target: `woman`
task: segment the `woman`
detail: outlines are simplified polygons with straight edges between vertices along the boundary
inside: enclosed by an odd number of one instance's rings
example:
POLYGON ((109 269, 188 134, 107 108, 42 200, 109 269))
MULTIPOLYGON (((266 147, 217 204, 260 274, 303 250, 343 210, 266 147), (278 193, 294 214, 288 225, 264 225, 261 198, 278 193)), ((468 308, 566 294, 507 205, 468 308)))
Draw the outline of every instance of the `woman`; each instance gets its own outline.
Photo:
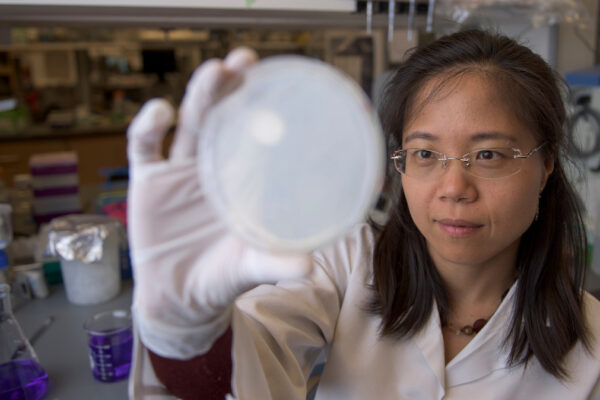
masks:
POLYGON ((565 112, 557 79, 543 59, 508 38, 473 30, 450 35, 412 53, 390 82, 383 114, 384 127, 399 146, 391 154, 400 181, 389 221, 380 231, 363 224, 341 241, 304 258, 264 254, 240 244, 216 219, 195 181, 194 132, 207 108, 229 91, 237 75, 256 60, 248 49, 232 53, 224 62, 212 61, 200 68, 191 81, 180 111, 180 126, 168 161, 159 160, 159 140, 171 119, 168 107, 159 102, 149 103, 132 124, 129 133, 133 177, 130 189, 130 230, 136 277, 134 309, 140 339, 151 351, 152 365, 138 343, 132 383, 136 397, 149 393, 149 382, 143 375, 155 372, 172 392, 188 398, 201 398, 215 387, 207 378, 229 382, 228 361, 228 346, 232 346, 233 370, 230 391, 239 399, 305 399, 314 365, 324 353, 326 361, 316 393, 316 399, 515 398, 573 399, 600 398, 600 304, 583 290, 586 239, 577 202, 563 168, 565 112), (200 367, 195 378, 190 366, 200 367), (176 362, 167 358, 188 359, 192 361, 176 362), (233 340, 225 333, 231 325, 233 340))

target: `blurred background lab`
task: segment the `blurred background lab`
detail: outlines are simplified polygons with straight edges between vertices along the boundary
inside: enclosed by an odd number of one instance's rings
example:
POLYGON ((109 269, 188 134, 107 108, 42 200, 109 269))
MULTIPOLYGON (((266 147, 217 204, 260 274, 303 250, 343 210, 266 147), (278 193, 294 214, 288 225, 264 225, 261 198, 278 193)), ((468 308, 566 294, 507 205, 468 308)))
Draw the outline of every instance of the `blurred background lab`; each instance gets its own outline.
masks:
MULTIPOLYGON (((110 0, 0 0, 0 282, 10 286, 10 307, 0 310, 19 325, 19 343, 32 351, 2 350, 0 362, 0 400, 10 377, 2 366, 25 354, 38 365, 39 393, 28 398, 67 399, 127 399, 127 353, 119 374, 111 375, 91 347, 89 324, 107 316, 126 320, 133 286, 126 234, 127 221, 126 204, 128 175, 126 135, 128 124, 145 101, 161 96, 177 107, 193 69, 207 59, 224 57, 233 47, 250 46, 263 57, 281 54, 296 54, 318 59, 339 68, 359 84, 375 105, 379 106, 382 90, 394 67, 401 64, 406 51, 425 44, 442 35, 467 28, 493 29, 518 39, 540 55, 563 76, 571 91, 565 95, 572 127, 572 152, 564 155, 573 161, 571 170, 585 208, 591 258, 585 287, 600 296, 600 52, 599 44, 600 0, 305 0, 132 0, 125 2, 110 0)), ((383 222, 389 208, 385 186, 370 217, 383 222)))

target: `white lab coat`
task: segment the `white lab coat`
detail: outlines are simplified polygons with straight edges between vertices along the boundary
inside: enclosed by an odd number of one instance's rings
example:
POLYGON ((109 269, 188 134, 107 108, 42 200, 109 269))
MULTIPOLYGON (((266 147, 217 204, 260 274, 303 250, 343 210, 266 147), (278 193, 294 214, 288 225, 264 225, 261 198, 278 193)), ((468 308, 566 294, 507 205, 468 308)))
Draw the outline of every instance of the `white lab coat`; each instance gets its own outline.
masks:
MULTIPOLYGON (((438 312, 433 312, 424 328, 411 339, 378 338, 379 318, 364 311, 369 298, 368 282, 370 278, 373 235, 368 225, 363 225, 345 239, 313 255, 317 269, 305 280, 260 286, 239 298, 233 312, 233 353, 234 367, 232 384, 236 398, 254 400, 305 399, 310 374, 323 351, 327 360, 317 388, 316 400, 335 399, 424 399, 600 399, 600 303, 586 292, 584 300, 585 310, 592 337, 592 354, 586 352, 578 342, 567 356, 565 366, 571 378, 561 382, 545 372, 536 359, 532 359, 526 368, 522 365, 506 367, 508 351, 503 345, 510 319, 516 285, 511 288, 498 309, 486 325, 458 355, 446 365, 441 327, 438 312)), ((132 374, 136 398, 160 398, 140 395, 156 391, 156 383, 148 363, 138 348, 136 365, 132 374)))

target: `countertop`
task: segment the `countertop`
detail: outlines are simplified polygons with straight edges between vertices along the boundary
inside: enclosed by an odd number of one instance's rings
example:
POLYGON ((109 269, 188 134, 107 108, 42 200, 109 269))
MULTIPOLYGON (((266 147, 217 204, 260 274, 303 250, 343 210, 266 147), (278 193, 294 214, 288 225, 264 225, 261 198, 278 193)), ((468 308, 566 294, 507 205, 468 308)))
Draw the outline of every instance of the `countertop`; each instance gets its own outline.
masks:
POLYGON ((121 294, 107 302, 96 305, 86 306, 76 305, 68 302, 63 285, 50 286, 50 296, 44 299, 33 299, 16 309, 14 314, 26 336, 30 337, 44 322, 49 316, 54 316, 54 321, 33 344, 41 365, 49 375, 49 389, 43 400, 114 400, 127 399, 127 379, 111 383, 106 383, 95 380, 90 370, 87 340, 87 335, 83 328, 84 321, 99 312, 117 309, 129 310, 131 306, 132 284, 130 280, 122 281, 121 294))
POLYGON ((115 134, 124 135, 128 127, 128 124, 115 124, 111 125, 106 125, 74 127, 54 128, 42 125, 36 125, 14 131, 0 131, 0 141, 30 140, 35 139, 46 139, 50 138, 54 139, 68 137, 74 137, 115 134))

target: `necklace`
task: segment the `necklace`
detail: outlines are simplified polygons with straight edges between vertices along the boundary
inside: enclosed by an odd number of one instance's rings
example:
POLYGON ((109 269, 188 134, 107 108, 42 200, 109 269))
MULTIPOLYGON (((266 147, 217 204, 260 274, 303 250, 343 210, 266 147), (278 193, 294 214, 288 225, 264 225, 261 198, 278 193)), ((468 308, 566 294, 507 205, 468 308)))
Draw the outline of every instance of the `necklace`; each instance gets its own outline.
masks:
POLYGON ((458 335, 463 334, 469 336, 473 335, 479 332, 485 325, 489 319, 481 318, 475 321, 472 325, 466 325, 461 328, 459 328, 448 322, 441 326, 448 328, 453 334, 458 335))
MULTIPOLYGON (((463 334, 467 336, 471 336, 478 333, 486 324, 493 315, 495 311, 487 318, 481 318, 474 321, 472 325, 466 325, 461 328, 457 327, 449 322, 443 320, 442 327, 446 328, 456 335, 463 334)), ((509 287, 502 295, 500 303, 504 299, 510 289, 509 287)))

